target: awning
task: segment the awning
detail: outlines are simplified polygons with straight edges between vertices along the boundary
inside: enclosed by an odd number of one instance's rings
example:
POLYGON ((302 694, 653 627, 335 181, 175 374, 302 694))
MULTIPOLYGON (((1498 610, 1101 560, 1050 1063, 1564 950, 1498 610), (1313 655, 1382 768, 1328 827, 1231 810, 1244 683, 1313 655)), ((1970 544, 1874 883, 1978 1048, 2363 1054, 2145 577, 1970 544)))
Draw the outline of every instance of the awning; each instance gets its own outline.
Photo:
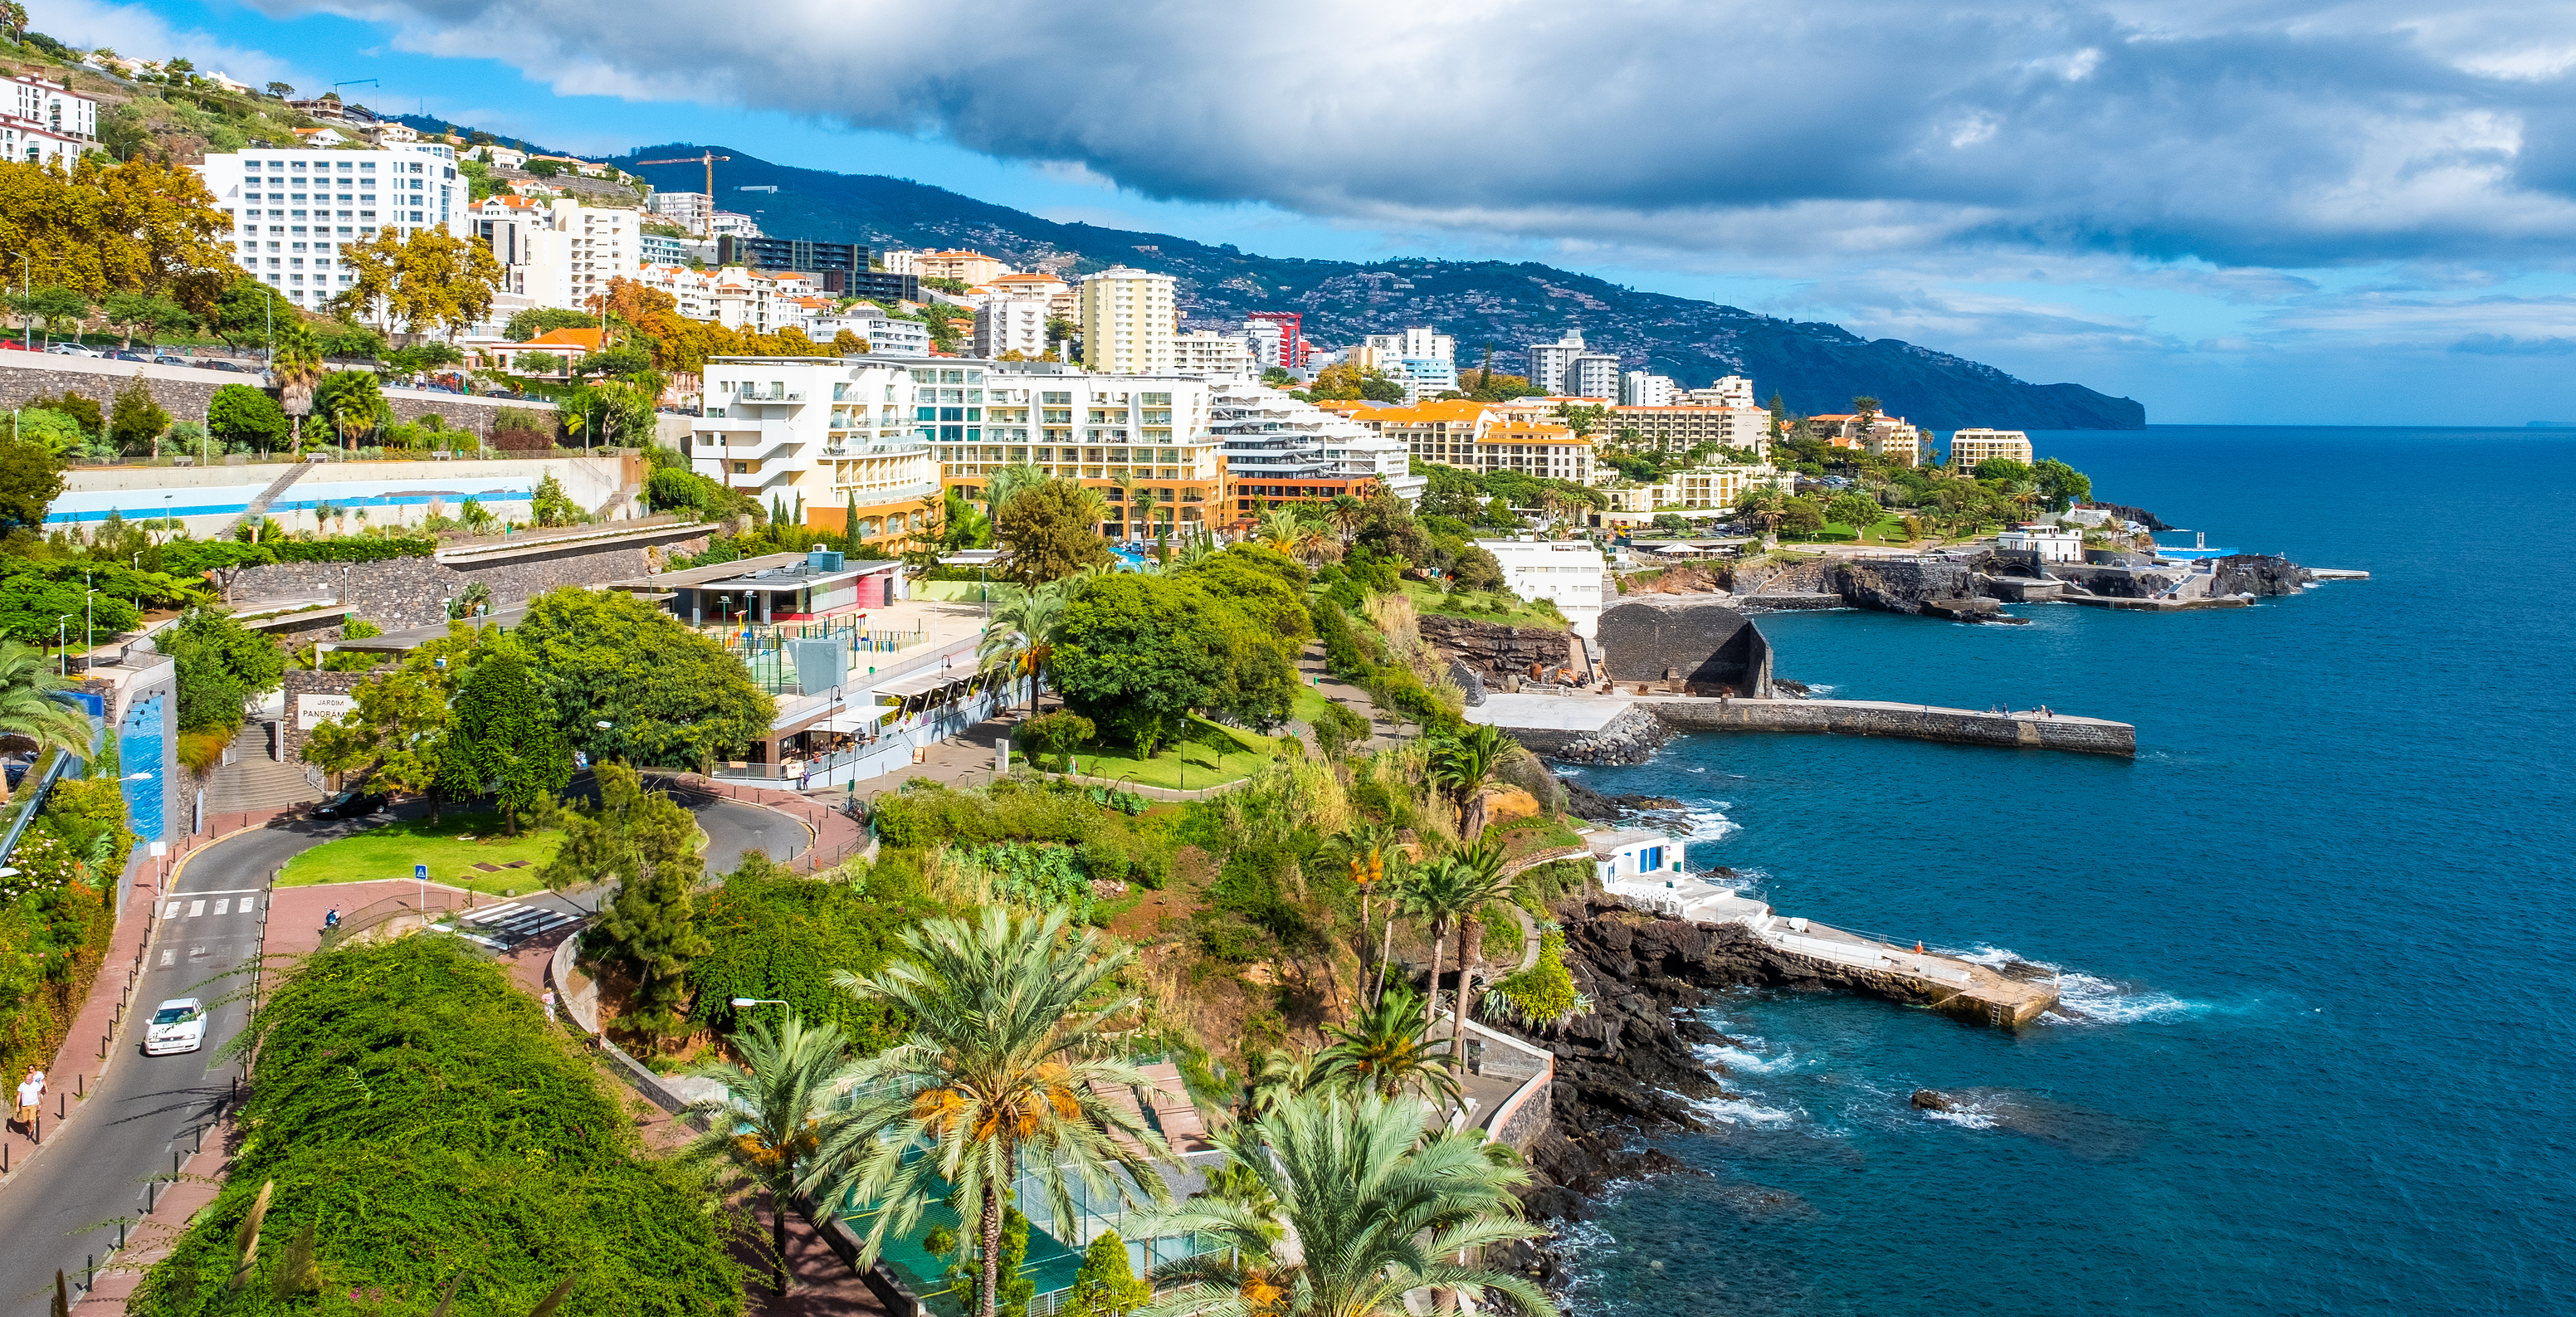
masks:
POLYGON ((891 699, 900 699, 929 693, 951 684, 968 680, 977 675, 978 670, 970 667, 948 667, 931 669, 882 682, 873 688, 875 695, 891 699))
POLYGON ((895 711, 889 707, 866 711, 845 711, 807 729, 847 734, 874 730, 895 711))

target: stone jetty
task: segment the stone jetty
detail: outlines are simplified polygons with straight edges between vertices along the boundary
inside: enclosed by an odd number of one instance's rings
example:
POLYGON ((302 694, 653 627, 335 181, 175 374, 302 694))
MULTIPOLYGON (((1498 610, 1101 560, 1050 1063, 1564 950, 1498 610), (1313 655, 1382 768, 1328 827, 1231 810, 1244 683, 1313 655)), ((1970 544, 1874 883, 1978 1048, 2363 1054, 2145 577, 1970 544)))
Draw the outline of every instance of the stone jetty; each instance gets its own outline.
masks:
POLYGON ((1780 698, 1727 698, 1656 694, 1550 694, 1527 690, 1517 693, 1494 693, 1464 712, 1468 720, 1500 726, 1535 753, 1569 762, 1637 763, 1678 732, 1793 732, 1892 737, 2004 748, 2040 749, 2134 757, 2137 734, 2133 724, 2031 710, 1992 712, 1893 702, 1780 698))
POLYGON ((1778 916, 1769 905, 1701 878, 1670 871, 1603 881, 1603 892, 1624 906, 1704 925, 1741 925, 1793 973, 1997 1027, 2029 1025, 2059 1002, 2055 982, 2015 980, 1981 964, 1874 937, 1830 927, 1805 918, 1778 916))

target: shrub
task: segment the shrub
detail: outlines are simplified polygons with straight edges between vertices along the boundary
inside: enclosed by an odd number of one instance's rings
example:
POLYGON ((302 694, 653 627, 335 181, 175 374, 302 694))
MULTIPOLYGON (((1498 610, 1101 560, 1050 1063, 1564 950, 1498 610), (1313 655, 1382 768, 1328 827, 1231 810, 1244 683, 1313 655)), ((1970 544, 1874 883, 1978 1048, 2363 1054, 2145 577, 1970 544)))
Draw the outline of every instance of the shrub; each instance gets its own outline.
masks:
POLYGON ((706 896, 697 927, 710 949, 690 962, 686 980, 696 996, 688 1017, 694 1026, 730 1033, 740 1025, 730 1001, 735 996, 784 1001, 807 1022, 837 1025, 862 1055, 871 1055, 899 1040, 909 1024, 898 1010, 881 1001, 861 1000, 830 985, 832 970, 869 974, 886 963, 902 930, 939 911, 921 892, 918 878, 882 866, 862 878, 845 882, 805 879, 752 851, 721 887, 706 896))
POLYGON ((623 1103, 498 967, 478 961, 455 939, 419 935, 379 946, 351 946, 306 958, 274 991, 240 1043, 258 1059, 241 1126, 248 1132, 222 1191, 143 1278, 135 1308, 172 1317, 313 1312, 314 1302, 277 1283, 285 1242, 309 1235, 316 1274, 327 1295, 357 1290, 388 1310, 427 1311, 461 1274, 472 1312, 527 1313, 569 1275, 565 1312, 662 1317, 733 1317, 742 1307, 737 1266, 725 1254, 714 1205, 702 1183, 673 1165, 642 1160, 623 1103), (264 1185, 275 1184, 252 1284, 231 1292, 236 1234, 264 1185))
POLYGON ((1530 970, 1510 975, 1496 982, 1484 999, 1484 1014, 1534 1028, 1550 1028, 1589 1009, 1589 1004, 1576 989, 1570 973, 1563 961, 1564 934, 1552 929, 1542 934, 1539 958, 1530 970))

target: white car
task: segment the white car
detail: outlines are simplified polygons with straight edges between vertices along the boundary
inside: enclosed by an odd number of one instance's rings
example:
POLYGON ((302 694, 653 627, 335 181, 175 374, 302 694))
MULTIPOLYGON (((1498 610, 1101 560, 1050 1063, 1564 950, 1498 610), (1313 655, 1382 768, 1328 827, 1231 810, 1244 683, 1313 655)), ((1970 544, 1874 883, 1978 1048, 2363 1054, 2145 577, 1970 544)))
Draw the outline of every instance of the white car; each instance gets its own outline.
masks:
POLYGON ((97 357, 103 354, 76 343, 59 343, 50 346, 45 352, 58 355, 90 357, 97 357))
POLYGON ((192 1052, 202 1048, 207 1025, 206 1015, 201 1002, 193 997, 163 1001, 160 1005, 147 1028, 143 1049, 144 1055, 162 1055, 192 1052))

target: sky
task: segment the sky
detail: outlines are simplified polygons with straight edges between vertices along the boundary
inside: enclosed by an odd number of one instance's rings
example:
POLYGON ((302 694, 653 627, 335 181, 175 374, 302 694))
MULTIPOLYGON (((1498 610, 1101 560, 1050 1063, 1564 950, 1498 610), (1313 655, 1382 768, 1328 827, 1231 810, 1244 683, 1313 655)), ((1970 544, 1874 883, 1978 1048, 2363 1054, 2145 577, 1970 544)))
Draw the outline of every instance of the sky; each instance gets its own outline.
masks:
POLYGON ((2576 415, 2576 6, 2410 0, 2109 3, 1662 0, 1310 2, 1289 11, 1149 0, 1114 6, 1002 0, 966 7, 864 0, 779 0, 739 10, 661 0, 155 0, 29 0, 33 27, 62 40, 321 90, 590 154, 673 141, 725 144, 786 165, 905 177, 1052 218, 1159 231, 1281 256, 1540 260, 1630 285, 1904 340, 1983 361, 2035 382, 2069 381, 2142 401, 2153 423, 2515 425, 2576 415))

